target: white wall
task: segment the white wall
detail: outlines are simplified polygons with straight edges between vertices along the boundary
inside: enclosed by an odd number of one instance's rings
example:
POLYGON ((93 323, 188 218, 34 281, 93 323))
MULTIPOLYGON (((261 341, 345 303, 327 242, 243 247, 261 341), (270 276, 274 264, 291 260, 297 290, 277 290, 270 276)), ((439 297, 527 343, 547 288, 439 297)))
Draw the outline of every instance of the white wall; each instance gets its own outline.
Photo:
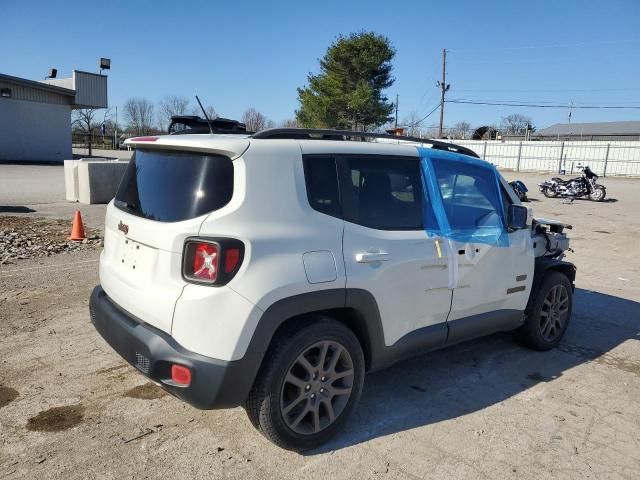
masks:
POLYGON ((607 176, 621 175, 640 176, 640 142, 634 141, 498 141, 452 140, 453 143, 469 148, 488 161, 495 164, 500 168, 524 171, 557 172, 564 169, 567 174, 578 172, 578 165, 589 165, 594 172, 601 176, 606 171, 607 176))
POLYGON ((25 161, 59 161, 72 158, 71 139, 71 113, 70 106, 0 98, 0 160, 25 161))

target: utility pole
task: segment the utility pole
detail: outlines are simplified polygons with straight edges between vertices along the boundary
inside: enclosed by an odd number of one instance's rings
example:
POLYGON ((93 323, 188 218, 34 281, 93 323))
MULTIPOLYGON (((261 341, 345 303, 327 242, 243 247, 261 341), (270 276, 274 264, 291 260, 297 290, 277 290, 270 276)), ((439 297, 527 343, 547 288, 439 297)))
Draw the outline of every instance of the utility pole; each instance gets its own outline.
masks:
POLYGON ((443 134, 444 105, 445 101, 445 93, 450 89, 450 84, 446 84, 446 49, 443 49, 442 56, 442 80, 437 82, 436 86, 441 89, 440 115, 440 119, 438 133, 438 138, 442 138, 443 134))
POLYGON ((400 95, 396 94, 395 111, 395 129, 397 129, 398 125, 398 110, 399 100, 399 96, 400 95))

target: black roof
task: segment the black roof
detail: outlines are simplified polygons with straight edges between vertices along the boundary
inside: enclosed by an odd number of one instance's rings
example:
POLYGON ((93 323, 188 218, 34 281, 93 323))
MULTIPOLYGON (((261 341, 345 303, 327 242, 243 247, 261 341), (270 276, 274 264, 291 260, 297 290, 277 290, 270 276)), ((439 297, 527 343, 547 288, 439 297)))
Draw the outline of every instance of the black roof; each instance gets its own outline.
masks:
POLYGON ((613 122, 568 123, 558 123, 537 132, 536 136, 546 137, 569 136, 640 136, 640 121, 615 121, 613 122))

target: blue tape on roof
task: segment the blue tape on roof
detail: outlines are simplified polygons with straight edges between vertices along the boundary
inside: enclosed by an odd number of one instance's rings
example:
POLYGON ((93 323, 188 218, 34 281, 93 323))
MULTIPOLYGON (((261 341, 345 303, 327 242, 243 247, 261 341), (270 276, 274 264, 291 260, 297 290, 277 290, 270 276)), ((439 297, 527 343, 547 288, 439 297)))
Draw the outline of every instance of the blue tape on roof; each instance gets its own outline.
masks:
POLYGON ((441 236, 465 243, 481 243, 498 246, 509 246, 509 237, 506 226, 505 209, 501 193, 499 175, 494 166, 482 160, 456 153, 418 147, 418 154, 420 158, 425 202, 424 223, 426 233, 430 236, 441 236))

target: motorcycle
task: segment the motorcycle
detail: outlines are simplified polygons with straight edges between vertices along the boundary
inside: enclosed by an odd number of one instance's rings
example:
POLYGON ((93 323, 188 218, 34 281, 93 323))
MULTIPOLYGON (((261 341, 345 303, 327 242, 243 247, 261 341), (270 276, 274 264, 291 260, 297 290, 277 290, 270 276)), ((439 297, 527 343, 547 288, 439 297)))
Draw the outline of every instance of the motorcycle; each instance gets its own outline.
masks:
POLYGON ((600 202, 604 200, 606 195, 606 187, 596 183, 598 176, 586 165, 582 170, 582 176, 567 180, 557 177, 551 178, 553 179, 538 184, 540 190, 547 198, 566 197, 573 199, 587 197, 593 201, 600 202))
POLYGON ((529 200, 527 196, 528 189, 523 182, 519 180, 513 181, 508 183, 512 188, 518 197, 521 202, 528 202, 529 200))

